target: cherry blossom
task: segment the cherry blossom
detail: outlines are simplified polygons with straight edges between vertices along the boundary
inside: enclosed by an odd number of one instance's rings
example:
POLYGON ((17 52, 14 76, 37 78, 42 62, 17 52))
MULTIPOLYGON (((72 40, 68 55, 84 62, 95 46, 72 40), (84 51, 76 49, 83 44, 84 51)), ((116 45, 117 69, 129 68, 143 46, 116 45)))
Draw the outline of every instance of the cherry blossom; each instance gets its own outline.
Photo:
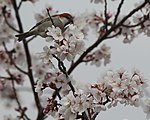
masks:
POLYGON ((56 40, 57 40, 61 41, 63 38, 61 30, 59 27, 56 27, 52 25, 52 27, 48 27, 48 30, 47 35, 52 37, 56 40))
POLYGON ((38 54, 40 59, 42 59, 44 63, 50 63, 50 59, 52 59, 52 55, 56 53, 56 49, 55 48, 51 48, 51 49, 47 47, 49 46, 44 46, 46 47, 43 47, 43 52, 39 53, 38 54))
POLYGON ((91 65, 96 65, 98 68, 101 64, 102 59, 104 59, 104 65, 107 65, 110 61, 110 57, 111 53, 110 55, 111 51, 110 53, 110 47, 108 47, 104 44, 100 47, 101 48, 95 51, 91 54, 87 55, 85 59, 85 62, 91 62, 91 65))
POLYGON ((3 8, 4 10, 3 6, 0 6, 0 24, 1 22, 0 26, 1 30, 0 28, 0 35, 1 33, 0 39, 0 43, 1 45, 4 40, 6 43, 10 41, 10 39, 13 39, 14 37, 13 33, 15 33, 13 29, 10 28, 11 25, 14 29, 15 28, 14 19, 12 15, 10 10, 6 9, 5 10, 4 14, 3 11, 4 11, 3 8), (3 17, 4 15, 5 17, 6 18, 3 17), (7 23, 6 21, 7 19, 7 23), (9 22, 9 26, 8 24, 9 22))
POLYGON ((77 55, 83 53, 85 49, 84 46, 85 45, 83 39, 84 41, 84 35, 77 27, 72 25, 73 26, 69 26, 65 32, 63 34, 59 27, 55 27, 53 26, 48 28, 48 30, 47 35, 50 36, 46 38, 46 41, 49 42, 49 40, 47 40, 52 38, 53 43, 52 44, 49 48, 45 46, 44 48, 44 52, 40 53, 40 57, 43 59, 48 59, 52 58, 49 56, 53 56, 55 53, 61 61, 64 61, 66 58, 68 61, 72 61, 75 57, 77 55))
POLYGON ((1 62, 0 63, 1 67, 0 68, 7 68, 10 63, 10 62, 9 58, 7 54, 4 50, 0 50, 0 60, 1 62))
POLYGON ((63 115, 61 116, 63 116, 65 120, 69 120, 74 119, 77 117, 77 113, 79 113, 85 111, 88 107, 89 106, 87 101, 86 100, 86 96, 83 94, 79 94, 79 93, 74 96, 71 91, 70 93, 69 91, 69 94, 61 100, 62 107, 61 105, 59 112, 59 113, 63 115))

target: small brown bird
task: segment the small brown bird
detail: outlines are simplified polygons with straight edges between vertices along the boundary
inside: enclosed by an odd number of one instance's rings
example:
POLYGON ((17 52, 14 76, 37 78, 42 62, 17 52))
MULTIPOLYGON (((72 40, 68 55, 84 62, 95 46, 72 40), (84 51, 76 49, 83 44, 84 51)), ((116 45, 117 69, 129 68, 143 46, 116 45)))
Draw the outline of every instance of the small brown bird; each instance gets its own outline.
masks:
POLYGON ((55 27, 59 27, 62 31, 63 33, 65 30, 67 25, 69 24, 73 24, 73 19, 72 15, 71 15, 68 13, 64 13, 62 14, 57 14, 50 17, 50 16, 46 18, 39 22, 34 26, 27 32, 16 35, 14 36, 18 37, 18 41, 20 41, 26 38, 34 35, 38 35, 44 38, 47 37, 46 31, 47 33, 47 28, 52 26, 53 24, 55 27))

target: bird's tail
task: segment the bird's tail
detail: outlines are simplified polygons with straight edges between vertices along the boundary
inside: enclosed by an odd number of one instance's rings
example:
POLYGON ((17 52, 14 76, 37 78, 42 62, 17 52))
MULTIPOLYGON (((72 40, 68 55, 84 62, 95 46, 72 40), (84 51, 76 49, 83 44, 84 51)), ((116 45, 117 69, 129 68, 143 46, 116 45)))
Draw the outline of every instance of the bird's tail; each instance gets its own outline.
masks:
POLYGON ((34 35, 34 31, 28 31, 28 32, 17 34, 19 35, 15 35, 15 37, 17 37, 19 42, 24 39, 33 35, 34 35))

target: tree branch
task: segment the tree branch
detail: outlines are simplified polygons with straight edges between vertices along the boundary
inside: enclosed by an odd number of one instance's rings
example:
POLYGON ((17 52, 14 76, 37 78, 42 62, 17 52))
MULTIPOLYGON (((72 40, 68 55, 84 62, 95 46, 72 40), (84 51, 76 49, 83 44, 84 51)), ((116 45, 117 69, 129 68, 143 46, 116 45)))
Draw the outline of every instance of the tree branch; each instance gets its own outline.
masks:
MULTIPOLYGON (((25 39, 23 41, 23 45, 24 47, 27 60, 28 70, 28 75, 31 85, 34 97, 35 102, 38 110, 38 113, 37 120, 42 120, 44 116, 43 111, 43 109, 40 103, 40 101, 38 95, 35 91, 34 84, 34 80, 33 76, 32 69, 31 70, 32 65, 30 53, 28 45, 28 41, 27 43, 25 39)), ((15 12, 16 17, 20 32, 21 33, 23 33, 23 29, 22 24, 18 10, 18 9, 17 5, 16 0, 12 0, 13 7, 15 12)))
POLYGON ((23 0, 21 0, 19 3, 18 7, 16 8, 19 10, 23 2, 23 0))
POLYGON ((117 13, 116 13, 113 25, 115 25, 117 22, 118 17, 121 11, 121 8, 124 2, 124 0, 121 0, 121 1, 117 9, 117 13))
POLYGON ((7 72, 9 75, 11 79, 12 87, 16 101, 18 105, 18 109, 16 110, 22 115, 18 116, 24 120, 32 120, 25 114, 26 108, 24 107, 25 108, 22 107, 18 97, 17 92, 16 90, 14 81, 15 77, 11 74, 9 70, 7 70, 7 72))
POLYGON ((107 8, 107 0, 105 0, 105 8, 104 12, 105 18, 105 26, 106 32, 108 30, 107 26, 108 28, 108 21, 107 8))
POLYGON ((96 47, 104 40, 107 39, 107 36, 110 35, 111 32, 115 30, 120 26, 129 18, 135 13, 142 8, 148 3, 148 0, 144 0, 146 1, 141 4, 141 5, 134 9, 127 15, 117 24, 111 27, 103 36, 99 36, 98 40, 88 48, 87 49, 78 59, 69 69, 68 71, 68 75, 72 73, 72 72, 82 61, 84 57, 96 47))
MULTIPOLYGON (((64 64, 58 57, 53 54, 53 56, 56 60, 57 58, 58 63, 58 67, 66 76, 68 79, 68 74, 66 70, 66 68, 64 64)), ((75 92, 74 86, 73 86, 71 82, 72 81, 68 82, 68 84, 70 87, 73 93, 75 92)))

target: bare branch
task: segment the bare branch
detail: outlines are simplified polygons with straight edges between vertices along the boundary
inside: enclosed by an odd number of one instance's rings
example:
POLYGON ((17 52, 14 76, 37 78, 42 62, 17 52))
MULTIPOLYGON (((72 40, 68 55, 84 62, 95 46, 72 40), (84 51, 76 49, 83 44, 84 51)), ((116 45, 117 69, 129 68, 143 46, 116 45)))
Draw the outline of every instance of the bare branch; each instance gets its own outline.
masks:
POLYGON ((115 25, 117 22, 118 17, 121 11, 121 8, 124 2, 124 0, 121 0, 121 1, 117 9, 117 13, 116 13, 113 25, 115 25))
MULTIPOLYGON (((58 57, 53 54, 53 57, 57 59, 58 63, 58 67, 66 76, 68 79, 68 72, 67 74, 66 68, 64 64, 58 57)), ((68 84, 70 87, 73 93, 75 92, 74 86, 73 86, 71 82, 72 81, 68 82, 68 84)))
POLYGON ((140 26, 141 25, 146 21, 149 20, 149 16, 148 15, 144 17, 146 18, 144 19, 138 23, 133 25, 128 25, 122 24, 123 27, 131 28, 140 26))
POLYGON ((105 0, 105 7, 104 11, 105 19, 105 26, 106 32, 108 30, 107 26, 108 28, 108 21, 107 8, 107 0, 105 0))
MULTIPOLYGON (((42 120, 44 116, 43 111, 43 109, 40 102, 38 94, 35 92, 34 84, 34 80, 32 71, 31 66, 32 68, 32 63, 29 49, 28 45, 28 41, 27 43, 25 39, 23 40, 23 44, 26 56, 28 68, 28 75, 31 85, 34 97, 35 102, 38 110, 37 120, 42 120)), ((14 10, 17 21, 19 27, 20 33, 23 33, 23 28, 22 24, 18 10, 18 9, 17 5, 16 0, 11 0, 14 10)))
POLYGON ((54 24, 54 22, 50 14, 49 9, 47 9, 47 12, 52 23, 53 26, 54 24))
POLYGON ((55 99, 56 97, 57 95, 60 101, 61 99, 61 95, 60 97, 59 91, 61 90, 61 86, 60 88, 55 88, 55 90, 53 94, 52 93, 52 98, 55 99))
POLYGON ((53 54, 53 56, 58 62, 58 68, 59 68, 61 72, 63 72, 66 76, 68 79, 68 74, 67 74, 65 65, 64 64, 57 56, 53 54))
POLYGON ((21 0, 19 3, 18 7, 16 8, 19 10, 23 2, 23 0, 21 0))

